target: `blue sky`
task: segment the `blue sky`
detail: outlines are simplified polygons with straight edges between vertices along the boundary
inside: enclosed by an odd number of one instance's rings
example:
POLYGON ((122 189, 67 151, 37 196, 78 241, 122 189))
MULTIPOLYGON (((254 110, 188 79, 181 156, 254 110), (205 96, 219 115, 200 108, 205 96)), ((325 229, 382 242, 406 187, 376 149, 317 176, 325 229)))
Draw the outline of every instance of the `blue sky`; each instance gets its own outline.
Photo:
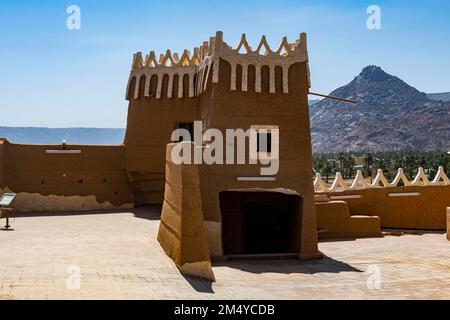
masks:
POLYGON ((263 34, 267 35, 269 44, 274 48, 285 34, 292 43, 300 32, 307 32, 313 92, 327 93, 348 82, 365 66, 371 64, 379 65, 388 72, 398 76, 421 91, 438 92, 450 91, 450 1, 423 1, 355 1, 287 1, 241 1, 150 1, 37 0, 21 1, 1 0, 0 8, 0 126, 95 127, 126 127, 127 103, 124 96, 133 52, 155 50, 158 54, 169 48, 177 52, 197 46, 221 29, 224 33, 224 40, 235 47, 243 31, 254 48, 263 34), (366 29, 367 6, 375 4, 381 7, 381 30, 366 29), (66 29, 67 7, 73 3, 81 8, 81 30, 66 29))

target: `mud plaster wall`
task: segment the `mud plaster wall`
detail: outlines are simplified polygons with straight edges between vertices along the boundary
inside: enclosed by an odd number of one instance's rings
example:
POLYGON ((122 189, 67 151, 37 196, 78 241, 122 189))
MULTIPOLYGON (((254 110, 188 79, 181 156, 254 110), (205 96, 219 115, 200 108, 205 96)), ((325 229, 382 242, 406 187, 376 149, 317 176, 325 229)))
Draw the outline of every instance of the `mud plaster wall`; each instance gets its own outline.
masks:
POLYGON ((198 165, 175 165, 171 160, 171 150, 175 144, 170 144, 167 148, 165 197, 161 215, 161 221, 158 234, 158 240, 165 251, 173 260, 183 273, 214 280, 214 278, 211 267, 210 258, 206 236, 202 208, 202 196, 200 190, 198 165))
POLYGON ((9 143, 8 142, 6 139, 4 139, 0 138, 0 186, 3 186, 4 179, 3 174, 4 163, 5 153, 4 149, 5 150, 4 146, 9 143))
MULTIPOLYGON (((158 238, 166 252, 180 266, 186 261, 198 261, 197 255, 205 253, 201 250, 196 250, 182 257, 181 243, 183 238, 180 233, 181 228, 180 223, 184 223, 183 230, 205 230, 210 256, 223 256, 221 233, 221 219, 219 193, 226 190, 253 189, 288 189, 302 197, 302 205, 299 214, 298 231, 299 229, 298 250, 304 258, 318 255, 317 243, 316 221, 314 211, 313 186, 311 180, 311 165, 312 167, 308 108, 307 104, 308 76, 306 63, 294 64, 289 70, 289 95, 279 93, 269 94, 267 78, 262 74, 262 92, 258 93, 250 85, 247 92, 240 91, 240 68, 237 68, 237 91, 230 91, 230 65, 221 58, 219 80, 217 84, 208 81, 206 89, 198 98, 199 113, 198 117, 203 121, 204 129, 211 127, 223 130, 227 128, 238 128, 247 129, 252 125, 277 125, 280 130, 280 170, 274 182, 236 182, 237 176, 259 176, 260 165, 197 165, 198 181, 190 185, 182 174, 184 165, 175 166, 168 157, 166 164, 166 182, 165 199, 158 238), (191 219, 189 208, 196 208, 196 212, 202 214, 205 223, 200 227, 198 219, 191 219), (194 196, 191 191, 194 186, 200 189, 200 193, 194 196)), ((280 88, 282 76, 277 76, 276 88, 280 88)), ((249 72, 249 84, 253 79, 253 73, 249 72)), ((167 146, 167 157, 173 146, 167 146)), ((194 243, 198 246, 201 242, 197 239, 194 243)))
MULTIPOLYGON (((204 130, 210 127, 219 129, 223 131, 227 128, 241 128, 246 130, 252 125, 277 125, 280 130, 280 169, 276 177, 276 181, 254 182, 235 181, 238 176, 259 176, 260 165, 203 165, 199 167, 203 211, 211 255, 223 255, 221 243, 220 224, 221 218, 219 196, 219 192, 231 189, 246 189, 257 188, 272 189, 281 188, 293 190, 302 197, 303 202, 298 229, 301 230, 298 245, 300 253, 306 257, 317 254, 317 244, 316 221, 314 213, 313 187, 311 182, 311 142, 307 101, 308 80, 307 63, 296 63, 289 68, 289 94, 281 94, 282 75, 276 75, 276 94, 269 93, 268 78, 266 73, 262 71, 262 93, 255 92, 254 86, 249 85, 247 92, 241 92, 242 80, 239 66, 237 70, 236 91, 230 91, 230 78, 231 68, 229 62, 220 59, 219 80, 217 84, 208 82, 207 90, 199 96, 199 114, 204 124, 204 130)), ((254 69, 250 66, 248 75, 249 83, 254 83, 254 69)))
POLYGON ((319 238, 333 238, 378 237, 382 235, 379 216, 351 216, 346 201, 337 201, 330 201, 316 202, 315 207, 317 221, 317 225, 319 233, 319 238))
POLYGON ((166 147, 170 140, 171 134, 179 122, 193 122, 197 117, 197 98, 188 98, 189 86, 189 78, 174 76, 173 81, 173 98, 169 99, 167 95, 169 80, 168 74, 162 77, 154 74, 149 81, 149 97, 144 96, 146 78, 145 74, 137 81, 135 76, 131 79, 128 98, 129 102, 127 125, 124 144, 125 148, 126 169, 129 173, 132 189, 138 205, 143 204, 162 203, 163 197, 166 147), (156 99, 157 80, 161 85, 161 99, 156 99), (184 97, 178 99, 178 91, 180 82, 182 85, 184 97), (134 98, 135 86, 139 81, 138 97, 134 98))
POLYGON ((448 240, 450 241, 450 208, 449 206, 446 210, 447 212, 447 239, 448 240))
POLYGON ((69 145, 67 149, 81 150, 81 154, 47 154, 46 150, 62 149, 60 145, 24 145, 14 144, 4 141, 0 146, 2 179, 0 184, 3 188, 18 193, 17 205, 21 204, 24 211, 34 210, 38 211, 69 210, 84 210, 101 209, 115 207, 130 207, 134 203, 125 169, 124 152, 123 146, 89 146, 69 145))
POLYGON ((424 187, 416 186, 408 186, 406 187, 392 187, 345 191, 341 192, 323 193, 330 197, 334 196, 359 195, 363 197, 356 199, 344 199, 348 204, 351 215, 366 215, 379 216, 381 220, 381 226, 384 228, 401 228, 424 229, 446 229, 446 207, 450 207, 450 186, 428 186, 424 187), (418 196, 393 197, 388 195, 391 193, 418 193, 418 196))
MULTIPOLYGON (((128 110, 127 125, 124 144, 125 146, 126 169, 131 172, 141 172, 164 173, 165 167, 165 159, 166 147, 170 140, 171 133, 175 129, 178 122, 191 122, 195 120, 197 115, 197 102, 196 98, 167 98, 168 77, 163 77, 162 86, 162 95, 161 99, 157 99, 152 94, 148 97, 144 97, 144 85, 147 77, 143 75, 140 80, 140 84, 139 95, 137 99, 129 97, 130 101, 128 110)), ((178 91, 178 81, 183 81, 177 77, 173 81, 174 90, 178 91)), ((130 92, 134 92, 135 81, 133 77, 130 87, 130 92)), ((150 94, 154 91, 153 79, 150 86, 150 94)), ((157 74, 151 77, 156 79, 157 81, 157 74)))

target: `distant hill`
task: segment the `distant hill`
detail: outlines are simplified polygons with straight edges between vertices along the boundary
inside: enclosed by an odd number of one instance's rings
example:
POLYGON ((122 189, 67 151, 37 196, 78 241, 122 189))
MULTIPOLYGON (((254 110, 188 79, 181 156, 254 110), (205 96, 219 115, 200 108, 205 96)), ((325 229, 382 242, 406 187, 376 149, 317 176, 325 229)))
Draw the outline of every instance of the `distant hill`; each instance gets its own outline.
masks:
POLYGON ((416 149, 421 150, 450 150, 450 102, 435 101, 430 99, 426 94, 412 87, 397 77, 390 75, 377 66, 368 66, 348 84, 334 91, 329 95, 359 101, 356 105, 329 99, 325 99, 311 106, 310 110, 313 148, 314 152, 332 152, 347 151, 416 149))
MULTIPOLYGON (((313 151, 320 152, 400 150, 405 149, 430 150, 450 150, 450 102, 446 102, 448 93, 434 94, 425 94, 410 86, 399 78, 387 73, 377 66, 368 66, 348 84, 333 91, 330 95, 343 98, 359 101, 356 106, 351 104, 329 99, 315 100, 309 100, 311 123, 313 151)), ((26 144, 60 144, 64 138, 69 144, 123 144, 125 129, 103 128, 54 128, 32 127, 0 127, 0 137, 7 138, 10 142, 26 144)))
POLYGON ((60 144, 64 138, 68 144, 87 144, 91 145, 98 144, 123 144, 125 129, 107 128, 56 128, 34 127, 8 127, 0 126, 0 137, 5 138, 11 142, 22 144, 60 144))
POLYGON ((439 101, 449 102, 450 100, 450 92, 445 92, 443 93, 431 93, 427 94, 427 97, 432 100, 439 101))
POLYGON ((308 101, 309 106, 311 106, 321 101, 322 100, 316 99, 312 99, 308 101))

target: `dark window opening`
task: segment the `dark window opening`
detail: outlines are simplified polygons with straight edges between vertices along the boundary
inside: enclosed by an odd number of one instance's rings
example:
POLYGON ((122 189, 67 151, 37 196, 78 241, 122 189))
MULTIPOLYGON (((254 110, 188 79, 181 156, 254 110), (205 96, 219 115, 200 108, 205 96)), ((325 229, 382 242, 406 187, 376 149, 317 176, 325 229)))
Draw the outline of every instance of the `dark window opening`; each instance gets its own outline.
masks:
POLYGON ((263 152, 270 153, 271 151, 271 133, 257 133, 257 152, 263 152))
MULTIPOLYGON (((190 131, 189 132, 191 139, 190 141, 193 141, 193 122, 184 122, 182 123, 178 123, 177 126, 178 129, 184 129, 188 131, 190 131)), ((183 141, 183 137, 179 137, 179 142, 183 141)))

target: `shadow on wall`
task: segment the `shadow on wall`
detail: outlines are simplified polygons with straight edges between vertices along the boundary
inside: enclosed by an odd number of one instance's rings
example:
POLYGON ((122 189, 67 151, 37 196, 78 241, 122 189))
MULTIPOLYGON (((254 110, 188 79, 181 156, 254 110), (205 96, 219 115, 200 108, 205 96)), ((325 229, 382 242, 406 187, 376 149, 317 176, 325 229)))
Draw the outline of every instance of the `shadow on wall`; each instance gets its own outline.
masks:
POLYGON ((129 209, 105 210, 86 211, 80 212, 29 212, 25 213, 21 212, 15 212, 13 216, 16 217, 35 217, 58 216, 69 216, 82 215, 105 214, 127 213, 131 213, 137 218, 152 220, 160 220, 161 209, 161 205, 152 205, 154 206, 149 206, 133 208, 129 209))
POLYGON ((333 242, 350 241, 355 241, 358 239, 355 237, 351 237, 345 238, 338 237, 334 238, 323 238, 318 240, 319 243, 328 242, 333 242))
POLYGON ((364 272, 341 261, 336 260, 324 255, 323 259, 311 260, 283 260, 261 261, 244 261, 222 262, 213 263, 213 267, 227 267, 241 270, 247 272, 259 274, 266 273, 280 273, 284 274, 299 273, 304 274, 327 273, 354 272, 364 272))
POLYGON ((435 234, 444 235, 447 233, 443 230, 428 230, 408 229, 399 229, 387 228, 383 228, 382 230, 384 235, 387 236, 395 236, 412 235, 421 236, 431 234, 435 234))

